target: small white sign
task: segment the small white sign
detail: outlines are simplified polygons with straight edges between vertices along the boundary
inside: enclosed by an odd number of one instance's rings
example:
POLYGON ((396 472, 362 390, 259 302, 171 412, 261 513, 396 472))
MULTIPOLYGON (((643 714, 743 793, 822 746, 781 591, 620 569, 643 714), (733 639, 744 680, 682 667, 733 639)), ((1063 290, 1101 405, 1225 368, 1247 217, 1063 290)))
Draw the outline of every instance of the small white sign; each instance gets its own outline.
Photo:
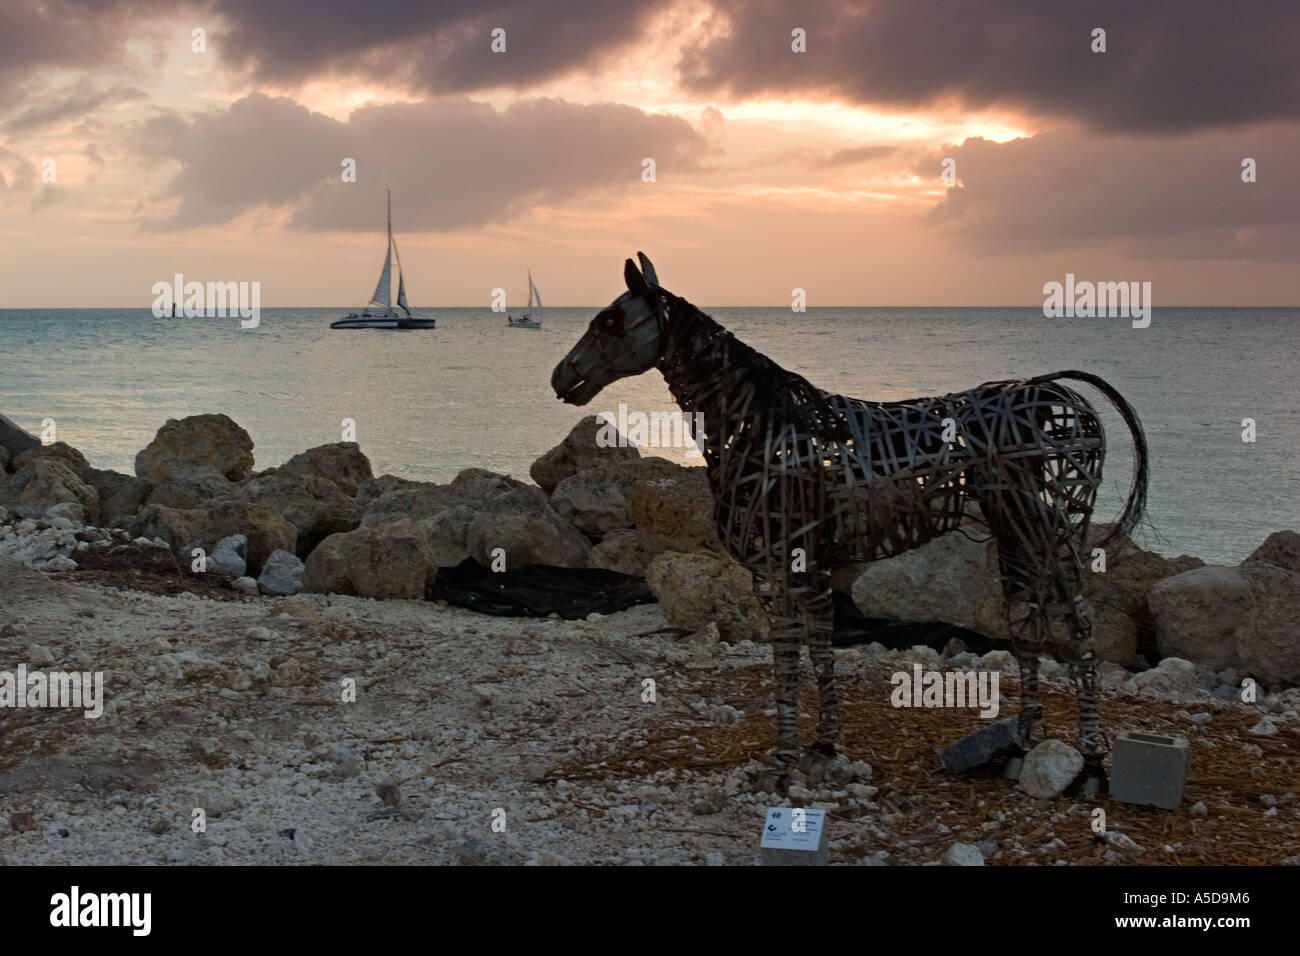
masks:
POLYGON ((762 848, 817 851, 824 822, 825 811, 821 809, 783 808, 769 808, 760 845, 762 848))

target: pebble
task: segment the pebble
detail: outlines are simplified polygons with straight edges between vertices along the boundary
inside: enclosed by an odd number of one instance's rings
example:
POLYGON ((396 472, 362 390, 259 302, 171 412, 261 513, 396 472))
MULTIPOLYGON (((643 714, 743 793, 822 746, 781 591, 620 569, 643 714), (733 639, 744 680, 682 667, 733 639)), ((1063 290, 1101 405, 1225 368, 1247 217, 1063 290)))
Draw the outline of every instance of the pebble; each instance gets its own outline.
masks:
POLYGON ((1269 717, 1265 716, 1260 719, 1255 725, 1248 729, 1248 733, 1255 735, 1265 736, 1274 735, 1278 733, 1277 727, 1269 717))
POLYGON ((959 866, 984 866, 985 862, 983 854, 978 846, 971 844, 958 842, 953 844, 944 855, 944 860, 948 865, 959 866))
POLYGON ((55 664, 55 657, 47 646, 33 644, 28 647, 26 653, 28 660, 33 666, 40 667, 51 666, 55 664))

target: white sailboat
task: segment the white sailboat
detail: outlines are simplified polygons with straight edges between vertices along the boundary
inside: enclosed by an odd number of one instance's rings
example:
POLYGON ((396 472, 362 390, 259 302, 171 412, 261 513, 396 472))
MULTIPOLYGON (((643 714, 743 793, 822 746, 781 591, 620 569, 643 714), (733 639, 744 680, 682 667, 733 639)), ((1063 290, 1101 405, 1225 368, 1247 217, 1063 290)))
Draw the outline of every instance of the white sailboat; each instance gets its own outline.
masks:
POLYGON ((331 329, 431 329, 436 327, 436 320, 419 316, 412 313, 408 305, 402 268, 391 226, 391 191, 388 195, 388 245, 383 268, 373 294, 365 308, 330 324, 331 329), (397 310, 393 308, 391 297, 391 273, 394 254, 397 260, 399 282, 397 300, 397 310))
POLYGON ((524 328, 537 329, 541 327, 542 307, 540 296, 533 281, 529 270, 528 275, 529 295, 528 304, 522 317, 518 319, 508 316, 508 326, 514 328, 524 328))

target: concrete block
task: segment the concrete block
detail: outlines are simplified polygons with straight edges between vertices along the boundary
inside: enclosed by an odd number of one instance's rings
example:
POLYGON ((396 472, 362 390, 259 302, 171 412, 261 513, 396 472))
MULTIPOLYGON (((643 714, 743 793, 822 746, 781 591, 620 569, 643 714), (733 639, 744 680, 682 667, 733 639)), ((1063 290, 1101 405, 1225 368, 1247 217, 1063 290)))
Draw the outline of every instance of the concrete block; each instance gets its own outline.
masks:
POLYGON ((1182 800, 1190 767, 1190 753, 1186 739, 1182 736, 1156 734, 1134 731, 1123 731, 1116 739, 1113 753, 1110 786, 1110 798, 1126 803, 1155 806, 1166 809, 1176 809, 1182 800))

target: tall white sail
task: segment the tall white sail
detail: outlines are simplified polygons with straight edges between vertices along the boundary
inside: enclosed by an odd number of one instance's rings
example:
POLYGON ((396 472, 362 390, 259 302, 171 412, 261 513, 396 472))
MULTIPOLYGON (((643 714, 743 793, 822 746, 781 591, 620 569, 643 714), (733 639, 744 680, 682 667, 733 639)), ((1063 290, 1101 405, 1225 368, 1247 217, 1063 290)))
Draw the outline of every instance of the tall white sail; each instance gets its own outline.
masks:
POLYGON ((391 223, 391 191, 389 191, 387 201, 387 246, 385 264, 371 300, 372 304, 382 306, 386 309, 391 309, 391 267, 394 243, 393 242, 391 223))
POLYGON ((529 289, 529 294, 528 307, 526 315, 540 319, 542 309, 542 305, 539 293, 532 279, 530 269, 528 273, 529 289), (534 303, 536 307, 536 311, 534 313, 534 303))
POLYGON ((387 308, 391 308, 391 296, 390 285, 392 253, 390 244, 382 271, 374 292, 370 300, 372 304, 387 308))

